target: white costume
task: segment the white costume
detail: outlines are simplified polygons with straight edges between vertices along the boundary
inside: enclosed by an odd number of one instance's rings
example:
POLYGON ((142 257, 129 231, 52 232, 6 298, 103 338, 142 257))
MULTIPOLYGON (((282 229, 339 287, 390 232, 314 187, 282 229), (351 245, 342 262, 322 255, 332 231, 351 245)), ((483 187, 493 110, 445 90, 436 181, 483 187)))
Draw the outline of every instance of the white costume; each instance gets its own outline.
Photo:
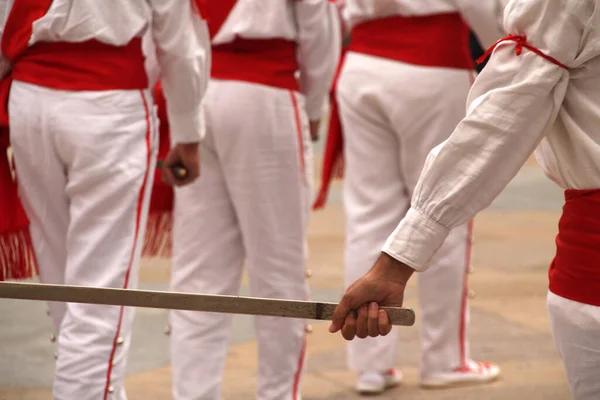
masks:
POLYGON ((573 396, 577 400, 599 399, 600 393, 597 372, 600 367, 600 280, 598 274, 598 199, 600 184, 600 112, 598 108, 600 65, 600 0, 513 0, 507 5, 504 23, 506 32, 515 36, 499 44, 486 67, 471 90, 467 117, 460 123, 450 138, 431 153, 414 193, 410 210, 383 247, 383 251, 419 271, 425 271, 451 230, 469 220, 478 212, 487 207, 515 175, 535 148, 538 160, 549 177, 567 191, 564 213, 560 223, 556 257, 550 271, 550 289, 548 304, 555 340, 564 361, 573 396))
MULTIPOLYGON (((349 50, 337 87, 337 96, 344 133, 346 167, 344 189, 344 203, 346 215, 346 285, 351 284, 366 273, 379 254, 379 249, 409 208, 412 194, 428 153, 449 136, 465 114, 465 105, 470 85, 474 78, 474 65, 469 52, 469 29, 463 20, 471 26, 484 46, 490 45, 503 36, 500 26, 502 4, 496 1, 468 0, 346 0, 344 19, 351 34, 349 50)), ((442 386, 460 380, 485 380, 498 373, 496 366, 472 362, 469 357, 467 336, 468 316, 467 281, 470 254, 471 226, 464 224, 455 227, 442 247, 429 272, 419 277, 419 296, 422 322, 421 337, 422 348, 421 377, 423 385, 442 386), (484 374, 469 374, 478 369, 477 364, 484 370, 484 374)), ((349 342, 349 367, 363 373, 389 371, 396 363, 398 332, 394 330, 387 336, 349 342)), ((369 383, 366 375, 358 383, 358 391, 381 391, 383 383, 369 383)))
MULTIPOLYGON (((41 281, 45 283, 124 288, 136 288, 142 242, 155 165, 157 126, 145 71, 141 38, 149 29, 156 45, 166 96, 170 101, 170 112, 175 142, 198 142, 203 134, 199 111, 207 82, 208 32, 200 17, 186 1, 106 0, 40 0, 36 2, 15 0, 3 33, 2 53, 13 63, 9 106, 11 138, 22 200, 31 222, 31 233, 38 260, 41 281)), ((124 381, 134 308, 54 303, 49 308, 58 336, 58 352, 53 399, 125 399, 124 381)), ((2 1, 0 7, 8 9, 12 2, 2 1)))
MULTIPOLYGON (((339 56, 340 49, 339 26, 333 3, 323 0, 287 1, 239 0, 207 3, 205 10, 212 38, 213 55, 212 77, 205 102, 207 135, 201 146, 202 176, 194 184, 176 191, 174 215, 172 289, 177 291, 231 295, 238 293, 245 260, 248 267, 250 294, 257 297, 305 300, 308 295, 305 279, 306 248, 305 239, 312 198, 312 154, 308 120, 319 120, 339 56), (299 69, 300 82, 294 77, 299 69)), ((227 352, 231 315, 171 311, 171 327, 174 399, 220 400, 222 373, 227 352)), ((299 389, 304 359, 305 321, 258 316, 256 325, 259 347, 258 400, 299 400, 299 389)))

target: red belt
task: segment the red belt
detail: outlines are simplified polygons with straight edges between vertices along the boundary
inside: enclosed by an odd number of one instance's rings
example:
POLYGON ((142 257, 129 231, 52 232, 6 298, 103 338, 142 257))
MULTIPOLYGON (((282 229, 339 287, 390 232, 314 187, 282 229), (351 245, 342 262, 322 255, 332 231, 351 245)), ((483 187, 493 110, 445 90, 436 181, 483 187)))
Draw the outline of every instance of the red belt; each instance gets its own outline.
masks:
POLYGON ((357 25, 352 30, 349 51, 361 53, 416 65, 465 69, 474 69, 474 63, 469 52, 469 29, 458 12, 425 16, 396 16, 368 21, 357 25))
POLYGON ((149 85, 144 62, 145 58, 142 49, 142 42, 140 38, 134 38, 127 45, 118 47, 93 40, 78 43, 66 42, 44 42, 38 43, 29 48, 15 58, 11 73, 0 82, 0 113, 0 125, 8 126, 8 116, 7 105, 11 82, 16 80, 54 89, 60 90, 83 91, 124 90, 145 89, 149 85))
POLYGON ((550 291, 559 296, 579 302, 596 306, 600 306, 600 190, 566 190, 565 195, 565 203, 562 216, 559 223, 559 232, 556 240, 557 252, 549 270, 550 291))
POLYGON ((93 40, 78 43, 64 42, 45 42, 37 43, 27 49, 25 53, 16 59, 12 72, 13 79, 59 90, 128 90, 148 88, 149 83, 145 69, 145 61, 140 38, 134 38, 127 45, 118 47, 93 40))
POLYGON ((299 91, 299 83, 295 76, 298 67, 296 42, 280 39, 255 40, 236 38, 233 42, 221 45, 212 46, 212 58, 211 77, 217 79, 242 81, 270 86, 285 89, 299 91))

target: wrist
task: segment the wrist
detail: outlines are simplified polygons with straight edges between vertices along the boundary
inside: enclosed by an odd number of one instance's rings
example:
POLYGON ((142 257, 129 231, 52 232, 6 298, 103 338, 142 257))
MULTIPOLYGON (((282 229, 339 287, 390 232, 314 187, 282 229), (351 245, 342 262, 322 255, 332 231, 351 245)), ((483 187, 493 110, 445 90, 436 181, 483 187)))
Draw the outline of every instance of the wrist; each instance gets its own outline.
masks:
POLYGON ((198 149, 200 143, 198 142, 190 142, 186 143, 178 143, 178 146, 184 150, 188 150, 193 151, 197 149, 198 149))
POLYGON ((382 252, 380 257, 383 259, 384 263, 387 267, 386 269, 388 272, 388 279, 405 284, 406 284, 415 271, 415 270, 406 264, 394 258, 388 254, 384 252, 382 252))

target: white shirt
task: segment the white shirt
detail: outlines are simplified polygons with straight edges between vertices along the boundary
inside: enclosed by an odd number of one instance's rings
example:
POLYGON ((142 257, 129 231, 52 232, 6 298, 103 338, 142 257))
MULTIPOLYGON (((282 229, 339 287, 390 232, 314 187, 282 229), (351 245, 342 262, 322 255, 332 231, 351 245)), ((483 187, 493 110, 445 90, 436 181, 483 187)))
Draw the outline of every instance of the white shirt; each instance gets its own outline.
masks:
POLYGON ((346 4, 343 14, 346 23, 349 29, 362 22, 378 18, 382 18, 399 15, 406 16, 421 16, 444 13, 460 12, 484 47, 491 46, 494 42, 504 35, 501 26, 503 8, 507 0, 337 0, 346 4))
POLYGON ((213 38, 213 44, 217 45, 233 41, 236 36, 247 39, 264 39, 279 38, 297 42, 301 89, 306 98, 308 116, 312 120, 317 120, 322 117, 324 106, 337 66, 341 51, 340 25, 335 5, 328 0, 237 0, 236 4, 221 28, 213 38))
MULTIPOLYGON (((167 100, 170 126, 174 142, 194 142, 200 140, 204 133, 204 124, 202 120, 201 105, 209 78, 210 52, 210 43, 208 31, 204 22, 198 14, 192 10, 191 0, 53 0, 50 7, 45 15, 33 23, 29 46, 41 41, 56 41, 79 42, 92 39, 117 46, 125 45, 135 37, 143 37, 149 30, 156 47, 156 58, 161 71, 162 86, 167 100)), ((8 16, 6 10, 10 9, 12 0, 0 0, 0 15, 8 16)))
POLYGON ((467 116, 458 126, 450 138, 431 152, 413 197, 411 209, 385 244, 383 251, 419 271, 423 271, 452 228, 469 220, 489 205, 516 174, 539 144, 536 156, 547 175, 564 189, 598 189, 600 185, 600 0, 511 0, 506 9, 504 25, 507 33, 527 36, 528 43, 566 65, 565 69, 524 48, 520 56, 515 55, 515 42, 504 42, 499 45, 471 90, 467 116))

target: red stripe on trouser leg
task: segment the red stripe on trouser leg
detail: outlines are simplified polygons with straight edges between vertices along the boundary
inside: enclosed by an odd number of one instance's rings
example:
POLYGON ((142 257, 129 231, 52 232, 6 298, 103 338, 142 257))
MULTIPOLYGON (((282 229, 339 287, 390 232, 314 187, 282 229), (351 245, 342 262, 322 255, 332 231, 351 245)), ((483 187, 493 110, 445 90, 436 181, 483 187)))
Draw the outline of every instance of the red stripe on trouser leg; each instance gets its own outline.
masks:
POLYGON ((467 243, 465 257, 465 265, 463 287, 463 291, 461 303, 459 337, 460 355, 460 361, 461 363, 460 368, 465 368, 468 362, 466 354, 466 326, 467 322, 466 320, 468 297, 468 278, 471 258, 473 230, 474 222, 470 221, 468 224, 467 243))
POLYGON ((294 110, 296 126, 298 141, 300 162, 301 162, 302 173, 304 174, 305 170, 304 147, 303 149, 304 144, 302 128, 300 113, 297 100, 295 95, 293 91, 289 91, 294 110))
POLYGON ((298 362, 298 365, 294 380, 293 393, 293 400, 299 400, 300 382, 301 379, 305 356, 307 343, 305 336, 303 343, 300 355, 298 362))
MULTIPOLYGON (((149 105, 142 90, 140 92, 145 109, 147 130, 146 134, 147 162, 146 173, 140 189, 136 213, 134 237, 132 249, 123 287, 125 289, 128 287, 130 275, 135 256, 139 234, 141 217, 149 171, 150 171, 151 157, 152 152, 151 147, 151 129, 149 105)), ((106 400, 108 396, 113 365, 113 361, 118 343, 124 311, 124 307, 122 305, 120 309, 117 327, 109 360, 104 395, 104 400, 106 400)))

